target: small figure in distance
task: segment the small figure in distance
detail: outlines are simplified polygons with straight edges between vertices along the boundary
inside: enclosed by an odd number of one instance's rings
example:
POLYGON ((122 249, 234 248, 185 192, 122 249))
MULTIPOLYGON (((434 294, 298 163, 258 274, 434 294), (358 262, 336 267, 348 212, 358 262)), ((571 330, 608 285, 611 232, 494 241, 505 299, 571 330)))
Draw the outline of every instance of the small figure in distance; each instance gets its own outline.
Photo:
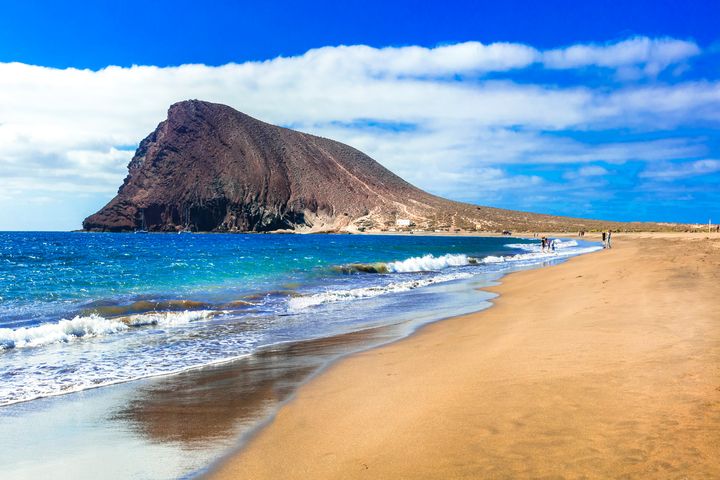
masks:
POLYGON ((546 237, 543 236, 541 239, 541 242, 542 252, 545 252, 546 250, 547 245, 547 241, 546 237))
POLYGON ((611 243, 611 237, 612 231, 610 230, 608 230, 607 237, 607 248, 612 248, 611 243))
POLYGON ((607 244, 606 241, 607 235, 605 231, 603 231, 602 234, 602 238, 603 248, 607 248, 607 244))

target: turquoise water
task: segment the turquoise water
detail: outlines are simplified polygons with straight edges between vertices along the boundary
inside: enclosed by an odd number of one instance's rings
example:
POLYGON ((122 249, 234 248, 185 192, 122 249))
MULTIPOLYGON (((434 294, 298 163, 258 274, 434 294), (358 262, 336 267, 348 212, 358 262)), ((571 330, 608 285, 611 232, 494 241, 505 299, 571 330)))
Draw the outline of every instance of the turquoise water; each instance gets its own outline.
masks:
POLYGON ((460 282, 565 258, 597 248, 586 244, 558 240, 556 252, 540 252, 538 240, 472 237, 335 235, 253 235, 24 233, 0 233, 0 405, 19 402, 158 375, 164 375, 251 355, 263 346, 327 336, 401 322, 425 312, 452 307, 452 295, 429 287, 460 282))
POLYGON ((130 235, 59 233, 0 233, 0 325, 7 327, 25 326, 56 320, 58 316, 76 313, 93 301, 120 303, 142 298, 211 300, 218 302, 243 294, 256 293, 278 288, 287 283, 322 281, 332 274, 327 267, 354 262, 392 261, 427 254, 442 255, 455 253, 481 256, 508 253, 504 240, 492 238, 404 237, 329 235, 300 236, 248 235, 130 235))

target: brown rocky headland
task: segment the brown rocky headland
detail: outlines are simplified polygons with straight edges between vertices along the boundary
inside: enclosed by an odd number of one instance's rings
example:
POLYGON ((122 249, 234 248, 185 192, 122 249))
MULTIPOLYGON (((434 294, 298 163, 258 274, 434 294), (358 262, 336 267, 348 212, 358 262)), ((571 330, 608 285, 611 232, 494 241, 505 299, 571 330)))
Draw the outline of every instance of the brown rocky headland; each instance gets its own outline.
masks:
POLYGON ((342 143, 262 122, 224 105, 195 100, 178 102, 169 108, 167 119, 142 141, 128 167, 129 173, 115 198, 99 211, 83 221, 83 229, 89 231, 126 232, 140 230, 163 232, 185 231, 208 232, 342 232, 405 230, 434 231, 569 231, 611 229, 628 231, 686 229, 675 224, 623 223, 578 219, 506 210, 451 201, 428 193, 408 183, 362 152, 342 143))

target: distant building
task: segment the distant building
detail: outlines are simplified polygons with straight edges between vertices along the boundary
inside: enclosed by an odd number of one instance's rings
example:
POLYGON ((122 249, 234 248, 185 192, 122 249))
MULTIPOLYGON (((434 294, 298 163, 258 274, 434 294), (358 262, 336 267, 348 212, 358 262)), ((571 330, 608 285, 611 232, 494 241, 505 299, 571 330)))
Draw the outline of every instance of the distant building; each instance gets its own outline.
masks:
POLYGON ((397 227, 409 227, 414 224, 408 219, 397 219, 395 223, 397 227))

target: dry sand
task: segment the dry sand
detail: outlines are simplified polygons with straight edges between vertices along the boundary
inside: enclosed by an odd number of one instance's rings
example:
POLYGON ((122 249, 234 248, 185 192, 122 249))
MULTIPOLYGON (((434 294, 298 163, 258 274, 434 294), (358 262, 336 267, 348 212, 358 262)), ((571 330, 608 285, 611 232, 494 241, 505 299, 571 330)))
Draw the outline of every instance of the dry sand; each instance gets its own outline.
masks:
POLYGON ((586 255, 557 266, 509 275, 495 290, 501 294, 493 309, 432 324, 408 339, 344 359, 301 388, 296 398, 280 410, 275 419, 212 475, 216 478, 248 479, 559 478, 720 478, 720 236, 674 235, 617 235, 614 249, 586 255))

